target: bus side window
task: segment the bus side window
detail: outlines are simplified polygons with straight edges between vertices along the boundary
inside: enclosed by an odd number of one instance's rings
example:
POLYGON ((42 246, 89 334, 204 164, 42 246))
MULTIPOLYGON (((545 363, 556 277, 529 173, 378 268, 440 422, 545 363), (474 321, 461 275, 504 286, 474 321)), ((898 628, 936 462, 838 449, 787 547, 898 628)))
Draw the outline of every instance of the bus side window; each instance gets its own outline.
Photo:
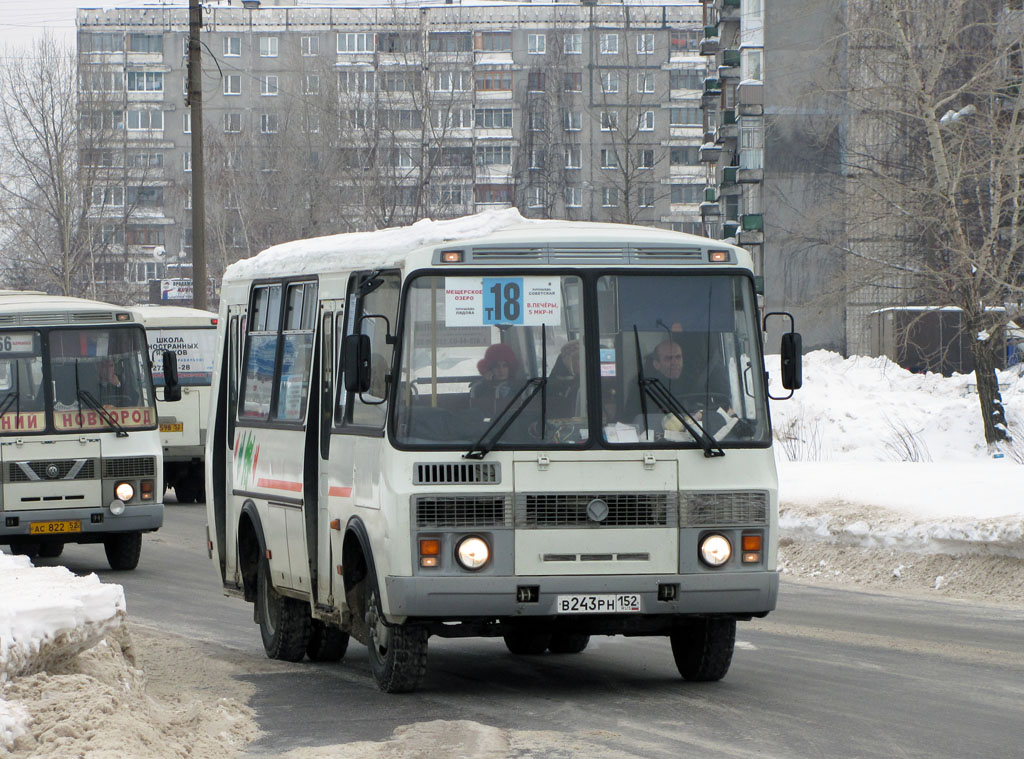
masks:
POLYGON ((348 394, 345 389, 342 374, 343 366, 340 355, 342 341, 345 334, 345 309, 342 309, 335 318, 334 341, 332 349, 332 354, 336 360, 335 364, 338 368, 338 375, 336 379, 337 403, 335 408, 334 423, 337 427, 345 422, 345 414, 348 394))
POLYGON ((369 336, 371 343, 371 371, 370 388, 366 393, 353 395, 352 421, 354 425, 382 427, 386 418, 387 403, 379 403, 387 396, 387 377, 390 373, 394 349, 386 340, 388 329, 395 330, 397 320, 400 281, 397 273, 389 272, 378 275, 383 281, 378 287, 364 297, 362 302, 361 315, 378 315, 378 318, 361 318, 358 323, 360 332, 369 336))

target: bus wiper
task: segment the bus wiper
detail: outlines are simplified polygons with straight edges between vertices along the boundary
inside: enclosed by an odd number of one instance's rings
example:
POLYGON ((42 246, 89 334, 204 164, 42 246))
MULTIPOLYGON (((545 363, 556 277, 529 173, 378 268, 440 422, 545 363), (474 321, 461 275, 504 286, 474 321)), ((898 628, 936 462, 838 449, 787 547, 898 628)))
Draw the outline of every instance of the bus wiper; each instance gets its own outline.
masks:
POLYGON ((643 395, 649 396, 663 413, 675 416, 691 436, 701 444, 705 457, 718 457, 726 455, 718 442, 694 416, 688 411, 678 399, 668 391, 658 378, 641 380, 640 384, 643 395))
POLYGON ((546 386, 547 378, 543 376, 528 379, 494 418, 483 434, 463 457, 469 459, 482 459, 492 448, 519 416, 541 389, 546 386), (525 393, 525 398, 512 415, 508 413, 525 393), (508 418, 492 437, 491 433, 507 414, 508 418), (490 439, 487 443, 483 441, 490 439))
POLYGON ((0 417, 6 414, 12 404, 19 396, 19 392, 16 390, 9 390, 0 401, 0 417))
POLYGON ((112 428, 116 430, 116 437, 128 437, 129 433, 98 401, 88 390, 79 390, 78 394, 79 402, 84 401, 92 409, 112 428))

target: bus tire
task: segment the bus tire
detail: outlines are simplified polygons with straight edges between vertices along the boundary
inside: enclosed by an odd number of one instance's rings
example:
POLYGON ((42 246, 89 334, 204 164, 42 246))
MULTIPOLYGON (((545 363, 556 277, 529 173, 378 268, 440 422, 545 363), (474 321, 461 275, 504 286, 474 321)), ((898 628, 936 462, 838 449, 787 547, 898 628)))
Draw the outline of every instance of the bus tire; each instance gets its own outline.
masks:
POLYGON ((266 655, 272 659, 294 662, 301 661, 306 654, 310 633, 311 619, 307 603, 279 594, 273 586, 267 558, 263 558, 259 564, 257 574, 257 618, 266 655))
POLYGON ((60 542, 44 542, 40 544, 38 552, 40 557, 47 558, 55 558, 60 557, 64 549, 64 543, 60 542))
POLYGON ((41 544, 37 541, 30 541, 19 539, 12 539, 10 546, 12 554, 17 555, 23 555, 28 556, 32 560, 40 555, 41 544))
POLYGON ((367 631, 367 645, 371 670, 380 690, 389 693, 413 692, 425 678, 428 641, 428 632, 426 628, 415 624, 389 625, 380 614, 378 599, 379 595, 375 574, 371 571, 366 578, 367 588, 365 615, 367 631))
POLYGON ((350 635, 317 619, 311 619, 309 637, 306 648, 306 654, 311 661, 318 662, 338 662, 343 658, 348 648, 350 635))
POLYGON ((553 633, 547 649, 554 654, 577 654, 583 652, 589 644, 590 636, 586 634, 578 633, 553 633))
POLYGON ((189 477, 185 476, 174 485, 174 489, 176 500, 181 504, 195 503, 198 495, 194 482, 189 477))
POLYGON ((537 631, 529 628, 509 630, 503 634, 503 639, 509 652, 515 655, 541 655, 548 649, 553 637, 550 633, 537 631))
POLYGON ((721 680, 729 670, 735 643, 736 623, 734 619, 716 618, 699 618, 688 622, 686 626, 673 631, 670 635, 672 651, 678 671, 685 680, 697 682, 707 682, 721 680))
POLYGON ((109 535, 103 541, 106 556, 111 569, 119 571, 126 571, 135 569, 138 564, 141 552, 142 536, 141 532, 132 532, 109 535))

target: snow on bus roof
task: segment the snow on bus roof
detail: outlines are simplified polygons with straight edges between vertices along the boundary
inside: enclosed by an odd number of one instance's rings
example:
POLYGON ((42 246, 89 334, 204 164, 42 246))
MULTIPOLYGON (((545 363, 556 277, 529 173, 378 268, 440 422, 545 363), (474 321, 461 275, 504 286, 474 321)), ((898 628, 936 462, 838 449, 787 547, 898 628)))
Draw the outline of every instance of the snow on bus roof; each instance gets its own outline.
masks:
MULTIPOLYGON (((572 239, 606 242, 616 235, 642 236, 651 241, 697 244, 707 244, 707 239, 663 229, 620 224, 557 220, 525 219, 516 208, 506 208, 448 220, 423 219, 409 226, 389 228, 371 232, 341 234, 288 242, 270 247, 253 257, 236 262, 225 270, 224 281, 280 276, 284 272, 293 275, 325 272, 342 268, 369 269, 399 265, 409 253, 423 247, 458 241, 471 241, 502 231, 506 242, 522 242, 542 235, 545 240, 572 239)), ((715 245, 735 247, 721 241, 715 241, 715 245)))

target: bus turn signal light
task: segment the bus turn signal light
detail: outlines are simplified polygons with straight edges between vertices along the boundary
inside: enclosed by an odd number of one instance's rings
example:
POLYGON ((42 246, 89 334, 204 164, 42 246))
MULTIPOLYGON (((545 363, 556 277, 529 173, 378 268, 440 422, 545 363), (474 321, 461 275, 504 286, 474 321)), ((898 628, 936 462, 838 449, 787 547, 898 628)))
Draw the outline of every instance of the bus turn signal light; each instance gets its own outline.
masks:
POLYGON ((742 563, 747 564, 754 564, 761 562, 762 550, 762 535, 742 535, 742 563))
POLYGON ((437 567, 439 563, 440 543, 440 539, 420 539, 419 543, 420 563, 421 567, 437 567))

